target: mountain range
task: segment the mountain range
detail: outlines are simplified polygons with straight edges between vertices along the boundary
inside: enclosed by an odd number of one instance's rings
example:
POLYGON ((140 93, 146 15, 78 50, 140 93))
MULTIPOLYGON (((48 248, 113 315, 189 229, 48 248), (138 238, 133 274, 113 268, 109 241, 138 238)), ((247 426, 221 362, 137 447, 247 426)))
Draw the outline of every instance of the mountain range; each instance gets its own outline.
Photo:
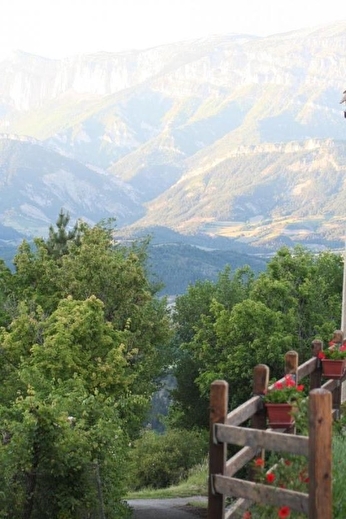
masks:
POLYGON ((301 242, 316 250, 327 247, 338 248, 343 243, 346 218, 346 122, 339 102, 346 87, 346 21, 334 24, 265 37, 236 34, 220 35, 138 51, 81 55, 61 60, 52 60, 17 51, 0 60, 0 239, 14 241, 20 236, 44 235, 63 206, 73 219, 80 217, 91 223, 110 217, 116 217, 119 230, 127 234, 161 226, 189 236, 225 237, 232 247, 272 251, 281 245, 301 242))

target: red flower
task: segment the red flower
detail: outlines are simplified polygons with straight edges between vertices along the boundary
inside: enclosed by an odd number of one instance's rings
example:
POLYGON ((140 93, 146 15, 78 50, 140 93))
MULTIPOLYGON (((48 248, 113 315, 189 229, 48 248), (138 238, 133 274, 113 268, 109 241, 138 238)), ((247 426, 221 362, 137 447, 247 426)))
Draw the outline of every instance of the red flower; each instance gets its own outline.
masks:
POLYGON ((246 513, 245 511, 242 517, 244 519, 251 519, 252 515, 250 511, 246 511, 246 513))
POLYGON ((318 358, 321 359, 325 359, 325 356, 326 358, 324 351, 323 353, 322 351, 318 353, 318 358))
POLYGON ((309 483, 309 478, 306 471, 304 470, 299 473, 299 478, 301 482, 305 483, 309 483))
POLYGON ((339 349, 339 351, 345 351, 346 349, 346 341, 344 341, 342 345, 339 349))
POLYGON ((282 382, 278 381, 274 383, 274 387, 275 389, 279 389, 280 390, 284 388, 284 386, 282 382))
POLYGON ((299 391, 303 391, 304 389, 304 385, 300 384, 301 385, 297 385, 297 390, 299 391))
POLYGON ((284 460, 285 465, 290 466, 292 462, 291 461, 287 459, 288 460, 284 460))
POLYGON ((255 466, 259 467, 263 467, 265 463, 263 459, 261 458, 257 458, 254 463, 255 463, 255 466))
POLYGON ((296 384, 294 378, 290 375, 285 375, 285 383, 286 387, 294 387, 296 384))
POLYGON ((287 506, 282 506, 278 511, 278 516, 280 519, 284 519, 290 517, 290 508, 287 506))
POLYGON ((276 477, 275 474, 270 472, 271 473, 266 474, 266 479, 268 483, 273 483, 276 477))

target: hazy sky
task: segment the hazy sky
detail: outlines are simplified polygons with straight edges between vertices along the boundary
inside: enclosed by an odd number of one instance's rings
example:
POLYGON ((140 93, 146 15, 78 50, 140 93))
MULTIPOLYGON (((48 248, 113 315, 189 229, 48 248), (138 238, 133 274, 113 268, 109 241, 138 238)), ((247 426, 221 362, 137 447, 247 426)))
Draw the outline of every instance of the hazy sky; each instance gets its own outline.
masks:
POLYGON ((107 51, 115 51, 154 46, 159 44, 205 36, 212 34, 234 32, 261 35, 267 35, 346 19, 346 15, 340 6, 340 0, 173 0, 1 0, 0 19, 0 54, 16 49, 51 57, 61 57, 82 52, 107 51))

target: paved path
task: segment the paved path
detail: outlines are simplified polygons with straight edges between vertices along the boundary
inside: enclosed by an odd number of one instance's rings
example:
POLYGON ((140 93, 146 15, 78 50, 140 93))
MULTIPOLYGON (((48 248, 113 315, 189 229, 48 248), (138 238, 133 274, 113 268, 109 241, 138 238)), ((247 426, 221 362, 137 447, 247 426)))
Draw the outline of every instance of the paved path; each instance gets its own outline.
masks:
POLYGON ((183 498, 161 499, 144 499, 128 500, 128 504, 133 508, 134 512, 133 519, 189 519, 206 518, 206 509, 202 509, 193 506, 189 506, 189 503, 200 501, 206 502, 207 498, 200 496, 194 496, 196 497, 183 498))

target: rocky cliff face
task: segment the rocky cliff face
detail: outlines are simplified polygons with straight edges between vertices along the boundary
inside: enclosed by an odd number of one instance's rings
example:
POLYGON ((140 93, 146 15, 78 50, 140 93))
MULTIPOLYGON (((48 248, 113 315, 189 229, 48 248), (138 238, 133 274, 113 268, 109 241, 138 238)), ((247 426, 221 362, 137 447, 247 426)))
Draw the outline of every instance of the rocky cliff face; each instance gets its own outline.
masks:
MULTIPOLYGON (((298 88, 303 88, 319 96, 325 88, 339 90, 344 83, 346 32, 346 23, 341 23, 314 30, 296 32, 264 38, 247 37, 240 35, 227 35, 168 45, 141 51, 130 51, 117 54, 101 53, 90 55, 81 55, 61 60, 51 60, 17 51, 0 62, 0 88, 2 100, 17 110, 30 110, 69 92, 103 97, 149 83, 153 89, 173 97, 194 95, 196 91, 203 97, 217 95, 228 92, 233 94, 245 87, 270 84, 284 87, 289 86, 295 94, 299 94, 298 88)), ((302 96, 299 103, 304 104, 302 96)))
MULTIPOLYGON (((327 180, 318 184, 324 191, 334 172, 340 171, 346 128, 339 100, 345 87, 346 49, 346 22, 311 30, 300 31, 263 38, 233 34, 168 45, 146 50, 77 56, 62 60, 51 60, 18 52, 0 61, 0 131, 6 139, 38 139, 40 145, 55 151, 61 157, 70 158, 120 181, 123 193, 135 192, 137 207, 133 208, 133 199, 124 195, 122 206, 108 206, 126 225, 142 215, 141 225, 161 223, 187 231, 213 226, 212 232, 219 233, 219 220, 236 222, 265 216, 274 221, 273 215, 283 213, 297 217, 296 205, 307 179, 299 182, 292 203, 280 197, 280 187, 287 184, 280 172, 308 169, 309 157, 315 153, 314 164, 320 163, 327 180), (275 171, 275 189, 269 188, 270 181, 263 181, 265 171, 268 179, 270 171, 275 171), (251 171, 251 182, 245 186, 238 178, 248 178, 247 171, 251 171), (277 195, 268 198, 265 189, 277 195), (267 211, 261 200, 273 208, 267 211), (234 185, 238 191, 234 200, 234 185)), ((63 175, 60 183, 70 186, 67 196, 76 202, 74 211, 79 212, 76 196, 67 177, 63 175)), ((343 197, 343 184, 340 180, 335 189, 343 197)), ((337 237, 342 225, 332 229, 333 239, 337 237)), ((267 235, 271 234, 274 223, 267 224, 267 235)), ((336 207, 333 218, 343 212, 336 207)), ((310 214, 306 203, 304 213, 310 214)))

